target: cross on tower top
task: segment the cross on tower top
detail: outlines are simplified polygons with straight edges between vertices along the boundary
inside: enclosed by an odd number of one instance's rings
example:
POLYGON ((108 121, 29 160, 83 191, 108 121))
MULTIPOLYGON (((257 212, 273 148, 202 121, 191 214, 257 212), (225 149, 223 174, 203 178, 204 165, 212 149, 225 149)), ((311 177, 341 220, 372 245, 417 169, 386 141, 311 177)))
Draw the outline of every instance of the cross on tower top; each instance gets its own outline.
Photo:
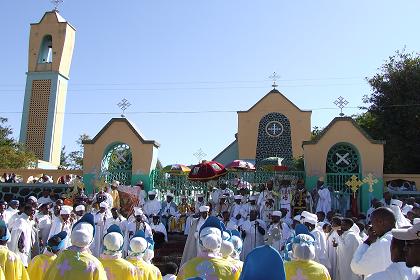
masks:
POLYGON ((341 96, 339 96, 334 102, 335 105, 340 108, 340 114, 339 114, 341 117, 344 116, 343 109, 346 105, 348 105, 349 102, 341 96))
POLYGON ((128 100, 124 98, 124 99, 121 100, 117 105, 122 111, 121 117, 123 117, 124 119, 125 115, 124 114, 126 109, 132 105, 130 104, 128 100))
POLYGON ((64 0, 50 0, 53 5, 54 5, 54 10, 52 10, 58 12, 58 6, 64 2, 64 0))
POLYGON ((199 162, 207 156, 207 154, 203 152, 201 148, 196 152, 192 154, 197 158, 199 162))
POLYGON ((272 86, 274 90, 275 89, 277 89, 275 88, 279 86, 276 83, 276 81, 281 77, 275 72, 273 72, 273 74, 269 76, 269 80, 270 78, 273 82, 272 86))

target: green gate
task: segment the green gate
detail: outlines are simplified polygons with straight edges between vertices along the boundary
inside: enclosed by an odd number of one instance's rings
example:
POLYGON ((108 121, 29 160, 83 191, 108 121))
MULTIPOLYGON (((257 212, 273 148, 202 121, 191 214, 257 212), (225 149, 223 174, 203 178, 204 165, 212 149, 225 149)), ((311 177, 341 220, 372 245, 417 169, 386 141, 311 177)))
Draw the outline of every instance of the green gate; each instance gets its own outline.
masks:
POLYGON ((106 178, 106 182, 118 181, 124 185, 131 185, 132 171, 132 154, 130 148, 127 144, 121 143, 112 145, 105 153, 101 165, 101 172, 106 178))

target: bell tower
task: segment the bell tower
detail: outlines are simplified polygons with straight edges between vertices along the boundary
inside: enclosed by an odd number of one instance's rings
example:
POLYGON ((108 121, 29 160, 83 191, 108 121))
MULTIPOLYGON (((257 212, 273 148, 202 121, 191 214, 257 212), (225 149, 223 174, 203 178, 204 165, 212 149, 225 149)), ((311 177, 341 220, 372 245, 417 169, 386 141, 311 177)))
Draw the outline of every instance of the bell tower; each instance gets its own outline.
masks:
POLYGON ((36 157, 45 163, 45 168, 53 168, 59 166, 62 140, 65 107, 70 68, 74 46, 76 30, 55 10, 46 12, 40 22, 31 24, 29 43, 28 62, 28 68, 22 117, 20 135, 20 142, 24 143, 28 149, 35 153, 36 157))

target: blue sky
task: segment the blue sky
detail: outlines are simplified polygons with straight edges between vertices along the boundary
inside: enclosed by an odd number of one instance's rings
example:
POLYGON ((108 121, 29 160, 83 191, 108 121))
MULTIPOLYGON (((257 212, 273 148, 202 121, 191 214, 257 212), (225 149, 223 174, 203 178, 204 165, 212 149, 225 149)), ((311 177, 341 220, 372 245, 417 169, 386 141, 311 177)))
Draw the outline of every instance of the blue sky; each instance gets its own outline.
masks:
MULTIPOLYGON (((212 159, 233 140, 238 127, 236 111, 248 109, 271 89, 269 77, 274 70, 281 76, 278 89, 302 109, 312 109, 312 126, 325 127, 339 112, 332 103, 340 95, 348 99, 350 108, 360 106, 363 95, 371 93, 364 77, 372 76, 388 56, 405 47, 409 51, 418 51, 420 46, 419 25, 420 1, 347 1, 213 0, 141 0, 131 1, 67 0, 60 9, 61 15, 77 28, 76 40, 67 99, 63 145, 70 151, 76 148, 75 141, 81 133, 86 133, 93 137, 111 117, 119 117, 120 111, 116 105, 124 97, 132 104, 125 115, 137 125, 146 137, 161 142, 159 157, 164 164, 197 162, 192 154, 200 148, 212 159)), ((8 118, 17 138, 19 132, 27 66, 29 24, 39 21, 45 11, 53 9, 48 0, 1 1, 0 8, 2 66, 0 70, 0 95, 3 101, 0 116, 8 118)), ((358 109, 349 108, 343 111, 347 114, 357 113, 358 109)))

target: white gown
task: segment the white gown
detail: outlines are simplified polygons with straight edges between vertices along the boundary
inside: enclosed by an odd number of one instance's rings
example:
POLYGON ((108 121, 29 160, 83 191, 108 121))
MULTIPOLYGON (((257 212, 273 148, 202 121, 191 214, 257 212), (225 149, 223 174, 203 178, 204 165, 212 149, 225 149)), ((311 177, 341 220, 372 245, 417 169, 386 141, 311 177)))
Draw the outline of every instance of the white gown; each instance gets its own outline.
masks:
POLYGON ((403 280, 415 280, 419 279, 420 275, 420 268, 418 267, 409 268, 407 267, 405 262, 396 262, 398 263, 393 263, 384 271, 373 274, 365 279, 366 280, 396 280, 394 279, 403 280))
POLYGON ((358 247, 362 242, 358 232, 353 231, 353 227, 351 229, 345 232, 338 238, 337 255, 338 274, 335 279, 338 280, 362 280, 361 276, 354 273, 351 269, 350 265, 354 254, 358 247))
POLYGON ((318 190, 318 193, 319 197, 316 209, 316 212, 320 212, 321 211, 325 213, 326 215, 330 210, 331 212, 331 195, 329 190, 327 187, 323 187, 325 188, 318 190))
POLYGON ((47 240, 51 238, 52 236, 57 234, 61 232, 62 231, 66 231, 67 233, 67 235, 65 243, 65 248, 66 248, 72 245, 71 244, 70 237, 73 224, 71 223, 70 219, 64 224, 62 219, 59 215, 58 217, 54 217, 52 221, 51 227, 47 240))
POLYGON ((246 220, 241 226, 241 228, 246 234, 245 238, 243 242, 243 248, 242 250, 240 260, 244 260, 248 253, 252 251, 255 247, 260 246, 264 244, 264 235, 260 234, 256 225, 256 222, 258 222, 262 228, 266 230, 266 225, 264 221, 259 219, 255 221, 246 220))
POLYGON ((327 254, 327 250, 326 246, 327 246, 326 242, 326 238, 324 232, 317 227, 315 227, 315 229, 311 231, 311 233, 315 238, 315 257, 314 261, 315 261, 324 265, 327 269, 331 268, 327 254))

